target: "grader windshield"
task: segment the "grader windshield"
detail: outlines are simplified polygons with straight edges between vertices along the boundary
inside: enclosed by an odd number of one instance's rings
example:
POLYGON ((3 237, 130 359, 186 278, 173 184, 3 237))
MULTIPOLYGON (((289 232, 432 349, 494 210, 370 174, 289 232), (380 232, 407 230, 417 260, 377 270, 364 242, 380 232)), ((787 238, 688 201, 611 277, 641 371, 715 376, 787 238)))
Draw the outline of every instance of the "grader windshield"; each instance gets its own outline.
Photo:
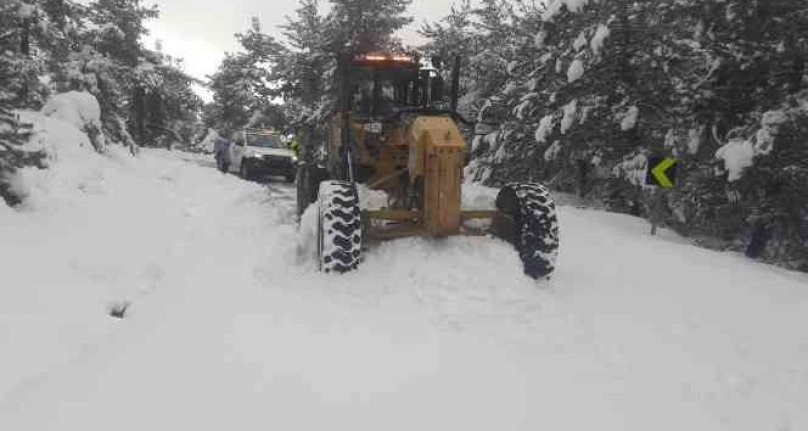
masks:
POLYGON ((382 118, 391 116, 403 110, 410 110, 421 107, 425 108, 443 99, 444 95, 443 79, 435 68, 422 68, 418 57, 398 54, 364 54, 353 57, 344 84, 343 109, 352 112, 359 118, 382 118))

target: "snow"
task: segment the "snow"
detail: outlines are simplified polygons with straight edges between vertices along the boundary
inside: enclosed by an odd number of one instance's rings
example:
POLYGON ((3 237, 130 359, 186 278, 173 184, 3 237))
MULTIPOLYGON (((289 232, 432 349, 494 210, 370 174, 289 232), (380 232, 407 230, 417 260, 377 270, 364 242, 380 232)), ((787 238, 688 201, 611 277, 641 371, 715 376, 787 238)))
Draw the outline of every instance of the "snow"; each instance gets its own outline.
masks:
POLYGON ((106 23, 98 28, 98 31, 102 33, 109 33, 113 34, 116 38, 120 39, 124 39, 126 35, 120 27, 113 23, 106 23))
POLYGON ((496 152, 494 154, 493 160, 498 163, 501 163, 509 157, 510 153, 509 148, 505 144, 505 142, 502 142, 493 148, 496 148, 496 152))
POLYGON ((584 68, 583 63, 580 59, 575 59, 570 65, 567 72, 567 77, 568 83, 572 83, 578 80, 583 76, 585 72, 584 68))
POLYGON ((774 148, 774 137, 772 133, 771 129, 765 127, 758 130, 755 137, 755 142, 753 150, 755 155, 769 155, 774 148))
POLYGON ((506 95, 510 95, 515 93, 520 90, 520 85, 516 83, 512 82, 508 82, 505 86, 505 88, 501 91, 506 95))
POLYGON ((561 151, 561 146, 560 141, 556 140, 545 152, 543 156, 544 160, 548 162, 552 161, 557 159, 561 151))
POLYGON ((622 118, 621 123, 621 130, 626 131, 631 130, 635 128, 639 117, 639 108, 635 106, 631 106, 622 118))
POLYGON ((534 38, 534 42, 535 48, 539 49, 543 49, 545 45, 545 42, 547 38, 547 33, 544 31, 538 31, 534 38))
MULTIPOLYGON (((524 101, 532 99, 535 99, 539 97, 539 93, 535 92, 536 91, 532 91, 528 93, 527 93, 520 97, 520 101, 524 101)), ((532 82, 528 86, 533 85, 532 82)))
POLYGON ((540 143, 545 142, 547 138, 552 132, 554 125, 554 116, 551 114, 547 115, 541 119, 538 127, 535 134, 535 140, 540 143))
POLYGON ((489 148, 493 148, 498 145, 500 141, 499 137, 500 133, 499 131, 493 131, 483 136, 483 142, 487 144, 489 148))
POLYGON ((471 145, 471 153, 476 153, 480 147, 480 145, 484 142, 483 137, 483 135, 477 134, 476 133, 472 140, 471 145))
POLYGON ((586 106, 585 106, 581 109, 580 122, 581 125, 585 124, 585 123, 589 118, 591 114, 596 108, 596 106, 588 105, 586 106))
POLYGON ((515 70, 519 67, 520 62, 518 61, 510 61, 506 67, 506 71, 508 75, 513 75, 515 70))
MULTIPOLYGON (((272 183, 262 186, 216 172, 209 157, 146 149, 136 159, 113 147, 105 155, 77 146, 47 142, 56 152, 48 171, 28 170, 22 180, 31 190, 27 203, 15 211, 0 205, 0 262, 4 263, 0 307, 0 363, 0 430, 139 430, 149 429, 240 430, 295 429, 408 430, 416 429, 513 430, 796 430, 808 428, 808 333, 794 329, 808 326, 808 277, 751 261, 740 256, 696 248, 667 230, 650 237, 644 220, 561 205, 561 253, 557 272, 550 282, 534 282, 520 274, 518 257, 512 246, 492 238, 404 239, 370 247, 359 271, 343 276, 320 275, 299 251, 292 187, 272 183), (130 303, 123 320, 106 315, 111 305, 130 303)), ((464 190, 464 206, 490 209, 497 191, 472 184, 464 190)), ((60 139, 50 125, 70 131, 70 123, 43 116, 40 135, 60 139)), ((300 231, 311 233, 312 219, 308 211, 300 231)))
POLYGON ((546 21, 552 21, 556 15, 560 13, 564 6, 569 12, 580 12, 591 0, 548 0, 546 3, 546 9, 542 15, 542 19, 546 21))
POLYGON ((571 128, 575 121, 578 108, 578 102, 576 98, 563 107, 563 113, 564 111, 563 117, 561 121, 561 133, 566 134, 571 128))
POLYGON ((725 169, 728 173, 728 181, 732 182, 740 180, 745 169, 753 166, 753 162, 755 155, 754 147, 749 141, 741 139, 737 139, 731 141, 717 150, 715 157, 718 159, 723 160, 725 169))
POLYGON ((670 150, 675 150, 676 146, 676 133, 674 129, 668 129, 665 136, 663 145, 665 149, 670 150))
POLYGON ((373 190, 363 185, 359 185, 357 188, 360 201, 360 206, 365 209, 378 209, 387 207, 389 203, 389 196, 385 192, 378 190, 373 190))
POLYGON ((496 208, 495 203, 498 190, 488 187, 476 182, 468 181, 463 184, 462 191, 462 208, 465 210, 486 210, 496 208))
POLYGON ((95 97, 88 92, 71 91, 64 93, 56 94, 49 99, 40 111, 45 116, 60 120, 68 123, 81 132, 78 133, 89 132, 94 132, 94 138, 90 140, 90 144, 94 146, 99 151, 104 149, 106 144, 105 139, 101 131, 102 130, 100 105, 95 97))
POLYGON ((635 154, 635 155, 627 157, 620 163, 614 167, 612 174, 616 177, 624 179, 634 185, 640 187, 645 186, 646 176, 649 168, 647 155, 643 154, 635 154))
POLYGON ((693 128, 689 130, 688 145, 688 151, 690 155, 694 155, 698 153, 701 143, 701 137, 704 131, 703 125, 701 128, 693 128))
MULTIPOLYGON (((45 153, 49 164, 60 159, 71 160, 79 160, 83 157, 87 157, 92 147, 91 141, 85 133, 79 130, 72 124, 58 118, 45 116, 40 112, 22 111, 20 115, 20 120, 25 123, 32 124, 32 134, 25 146, 26 151, 45 153)), ((32 176, 29 180, 17 180, 19 190, 40 187, 49 187, 49 175, 53 175, 53 171, 43 171, 33 168, 26 168, 19 171, 19 176, 32 176)), ((42 203, 48 203, 47 199, 42 203)))
POLYGON ((44 115, 62 120, 71 124, 79 130, 83 129, 88 124, 100 126, 100 107, 96 98, 92 95, 85 92, 72 91, 65 93, 57 94, 49 99, 41 111, 44 115))
POLYGON ((20 2, 18 12, 17 14, 20 19, 29 19, 33 16, 36 11, 36 7, 33 5, 20 2))
POLYGON ((531 99, 523 99, 513 110, 515 117, 520 120, 524 120, 526 116, 524 113, 534 106, 535 102, 531 99))
POLYGON ((317 204, 313 204, 308 206, 301 216, 297 231, 296 242, 297 246, 296 251, 297 264, 306 265, 313 269, 317 268, 316 260, 317 256, 317 220, 319 212, 319 208, 317 204))
POLYGON ((610 35, 610 31, 609 27, 603 24, 599 24, 590 42, 590 47, 592 51, 596 56, 600 55, 605 43, 605 41, 610 35))
POLYGON ((216 140, 220 137, 219 133, 214 129, 208 128, 205 135, 201 141, 197 145, 198 148, 203 151, 208 153, 212 153, 214 148, 214 144, 216 140))
POLYGON ((576 52, 581 50, 581 49, 587 45, 587 41, 585 32, 581 31, 576 39, 573 44, 573 47, 576 52))
POLYGON ((786 113, 782 110, 771 110, 773 111, 768 111, 762 116, 761 123, 763 127, 771 128, 788 122, 788 117, 786 113))
POLYGON ((761 127, 757 132, 755 138, 754 151, 755 155, 770 155, 774 147, 775 136, 779 133, 779 126, 789 121, 788 114, 782 110, 772 110, 764 113, 760 121, 761 127))
POLYGON ((731 22, 735 20, 737 16, 734 9, 733 5, 728 5, 725 10, 725 18, 727 22, 731 22))

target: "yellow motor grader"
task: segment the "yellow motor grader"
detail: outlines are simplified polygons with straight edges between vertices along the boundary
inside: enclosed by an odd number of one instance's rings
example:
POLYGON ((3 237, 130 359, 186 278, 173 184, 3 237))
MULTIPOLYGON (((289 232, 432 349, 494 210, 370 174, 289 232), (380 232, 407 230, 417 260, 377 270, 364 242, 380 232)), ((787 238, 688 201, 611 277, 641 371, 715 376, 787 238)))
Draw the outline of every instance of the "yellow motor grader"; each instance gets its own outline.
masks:
POLYGON ((558 247, 558 230, 555 206, 548 190, 539 184, 513 183, 505 185, 496 197, 496 210, 462 209, 461 189, 467 156, 467 147, 457 122, 471 123, 457 113, 459 74, 459 59, 455 60, 451 75, 451 90, 446 92, 440 62, 436 58, 426 67, 417 55, 393 53, 367 53, 340 56, 337 71, 339 82, 339 107, 330 124, 325 158, 319 164, 301 164, 297 175, 298 209, 300 215, 311 204, 316 205, 318 224, 317 246, 319 267, 324 271, 343 273, 357 268, 361 261, 364 247, 370 243, 410 236, 443 237, 455 235, 494 235, 514 244, 524 264, 525 273, 534 278, 547 277, 553 270, 558 247), (362 209, 357 184, 387 193, 388 206, 381 209, 362 209))

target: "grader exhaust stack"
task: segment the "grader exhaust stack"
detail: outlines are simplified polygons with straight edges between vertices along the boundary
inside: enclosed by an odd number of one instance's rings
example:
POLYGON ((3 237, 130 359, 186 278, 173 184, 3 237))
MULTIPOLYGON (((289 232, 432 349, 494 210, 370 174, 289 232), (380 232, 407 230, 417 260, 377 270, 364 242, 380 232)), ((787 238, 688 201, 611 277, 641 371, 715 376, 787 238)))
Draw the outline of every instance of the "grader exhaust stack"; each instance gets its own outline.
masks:
POLYGON ((498 194, 495 210, 462 209, 461 191, 467 147, 457 123, 465 120, 456 112, 459 81, 459 58, 451 74, 452 87, 447 101, 439 61, 425 67, 417 56, 407 54, 369 53, 355 56, 342 56, 339 63, 340 108, 331 123, 326 158, 321 165, 302 165, 298 173, 299 213, 310 203, 316 204, 318 212, 318 260, 320 268, 327 272, 345 272, 357 268, 362 259, 363 247, 374 242, 410 236, 445 237, 455 235, 494 235, 515 244, 524 264, 525 274, 535 278, 547 277, 553 270, 558 247, 558 228, 554 204, 548 191, 538 184, 508 184, 498 194), (360 183, 372 189, 384 191, 388 197, 388 207, 381 209, 360 209, 357 187, 360 183))

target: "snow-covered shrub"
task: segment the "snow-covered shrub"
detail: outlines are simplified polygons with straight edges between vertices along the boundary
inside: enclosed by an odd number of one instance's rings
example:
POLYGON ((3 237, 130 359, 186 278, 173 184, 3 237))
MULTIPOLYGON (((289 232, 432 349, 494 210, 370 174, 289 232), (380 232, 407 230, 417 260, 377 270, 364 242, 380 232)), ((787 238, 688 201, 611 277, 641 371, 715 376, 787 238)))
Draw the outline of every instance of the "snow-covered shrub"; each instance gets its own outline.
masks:
POLYGON ((552 145, 546 150, 543 157, 545 161, 549 162, 557 159, 561 151, 561 146, 560 141, 554 141, 552 145))
POLYGON ((535 140, 540 143, 544 143, 550 134, 551 134, 554 127, 555 117, 551 114, 543 117, 540 122, 538 127, 535 133, 535 140))
POLYGON ((563 107, 563 117, 561 121, 561 133, 566 134, 570 129, 573 125, 575 121, 578 109, 578 102, 576 98, 563 107))
POLYGON ((626 113, 622 115, 620 126, 623 131, 627 131, 635 128, 636 127, 640 112, 638 107, 634 106, 631 106, 626 113))
POLYGON ((72 91, 55 95, 49 99, 41 111, 43 115, 64 121, 83 131, 88 135, 95 150, 101 152, 106 148, 106 140, 102 131, 101 116, 101 108, 96 98, 92 95, 86 92, 72 91))
POLYGON ((740 179, 745 169, 753 166, 753 162, 755 155, 755 149, 752 143, 743 139, 735 139, 720 148, 715 154, 716 158, 722 160, 725 168, 728 173, 728 181, 732 182, 740 179))
POLYGON ((547 2, 547 7, 542 16, 543 20, 549 21, 553 20, 563 9, 565 9, 571 12, 580 12, 591 0, 551 0, 547 2))
POLYGON ((603 24, 599 24, 595 33, 592 38, 590 42, 590 47, 592 51, 596 56, 600 54, 603 49, 605 44, 605 40, 610 36, 610 32, 609 27, 603 24))
POLYGON ((567 72, 567 79, 570 84, 578 80, 584 75, 585 71, 583 61, 579 59, 575 59, 570 65, 567 72))
POLYGON ((640 187, 645 185, 646 175, 648 168, 648 156, 643 152, 639 152, 639 153, 631 155, 625 157, 623 161, 615 166, 612 172, 613 176, 627 181, 633 185, 640 187))

